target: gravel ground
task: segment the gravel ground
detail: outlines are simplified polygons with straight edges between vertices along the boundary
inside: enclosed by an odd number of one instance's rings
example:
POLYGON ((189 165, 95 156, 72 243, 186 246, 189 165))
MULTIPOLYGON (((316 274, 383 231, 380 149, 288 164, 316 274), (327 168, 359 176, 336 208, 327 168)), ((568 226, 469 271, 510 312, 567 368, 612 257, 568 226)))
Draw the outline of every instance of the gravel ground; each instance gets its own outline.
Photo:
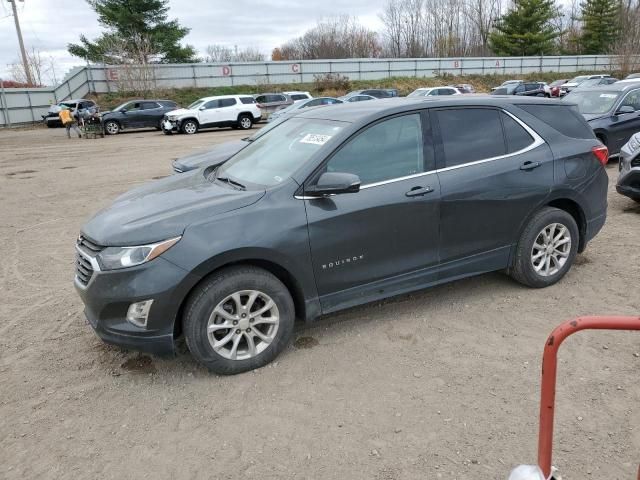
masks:
MULTIPOLYGON (((157 132, 135 132, 97 140, 66 140, 63 129, 0 131, 0 479, 114 478, 239 479, 505 479, 514 464, 536 462, 540 354, 547 336, 558 322, 583 314, 638 314, 640 310, 640 205, 614 193, 617 165, 607 166, 611 182, 608 223, 561 283, 543 290, 526 289, 501 274, 488 274, 354 309, 297 328, 294 343, 273 364, 258 371, 234 377, 217 377, 196 364, 184 347, 176 359, 159 359, 103 345, 84 321, 81 303, 73 288, 74 241, 84 220, 134 185, 170 174, 170 159, 244 134, 226 129, 189 136, 165 136, 157 132)), ((568 340, 561 350, 554 464, 559 465, 566 478, 634 479, 640 455, 640 334, 617 332, 581 333, 568 340)))

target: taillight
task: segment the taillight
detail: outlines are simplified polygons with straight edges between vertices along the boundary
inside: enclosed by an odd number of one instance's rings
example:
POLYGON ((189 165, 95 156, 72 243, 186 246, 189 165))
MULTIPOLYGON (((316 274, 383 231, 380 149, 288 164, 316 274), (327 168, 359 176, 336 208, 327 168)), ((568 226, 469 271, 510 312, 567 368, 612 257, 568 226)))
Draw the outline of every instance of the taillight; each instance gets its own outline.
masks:
POLYGON ((603 145, 599 145, 592 148, 592 152, 603 166, 607 164, 609 157, 608 149, 607 147, 603 145))

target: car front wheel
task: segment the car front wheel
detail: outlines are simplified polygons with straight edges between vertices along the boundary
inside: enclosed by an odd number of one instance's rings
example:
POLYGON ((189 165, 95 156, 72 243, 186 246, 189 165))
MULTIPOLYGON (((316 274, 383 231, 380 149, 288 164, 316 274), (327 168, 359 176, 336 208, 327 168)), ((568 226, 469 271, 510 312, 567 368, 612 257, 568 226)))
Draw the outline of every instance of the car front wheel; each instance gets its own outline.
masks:
POLYGON ((198 129, 198 124, 193 120, 186 120, 182 125, 182 132, 186 134, 193 134, 197 133, 198 129))
POLYGON ((567 273, 574 261, 578 249, 579 235, 578 227, 573 217, 565 211, 556 208, 546 207, 537 213, 530 221, 523 232, 518 243, 513 267, 511 271, 512 277, 519 282, 530 287, 539 288, 550 286, 557 282, 567 273))
POLYGON ((105 132, 110 135, 115 135, 119 133, 120 127, 117 121, 106 121, 104 125, 105 132))
POLYGON ((241 266, 223 270, 215 274, 198 287, 189 299, 183 320, 183 328, 188 348, 196 359, 211 371, 220 374, 235 374, 259 368, 271 362, 288 344, 293 331, 295 312, 292 298, 287 288, 277 277, 262 269, 250 266, 241 266))

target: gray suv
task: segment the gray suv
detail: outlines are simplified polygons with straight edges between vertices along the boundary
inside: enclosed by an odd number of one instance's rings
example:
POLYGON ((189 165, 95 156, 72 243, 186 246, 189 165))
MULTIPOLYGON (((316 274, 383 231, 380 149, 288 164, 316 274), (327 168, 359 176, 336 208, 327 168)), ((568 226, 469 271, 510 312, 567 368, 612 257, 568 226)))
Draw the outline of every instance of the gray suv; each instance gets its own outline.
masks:
POLYGON ((567 102, 531 98, 450 96, 431 99, 398 99, 363 102, 310 110, 286 120, 247 145, 222 165, 171 176, 133 189, 99 212, 82 227, 77 243, 75 284, 91 326, 104 341, 159 354, 174 352, 174 339, 183 335, 192 354, 211 371, 227 375, 261 367, 275 358, 290 341, 295 320, 312 321, 328 313, 469 276, 501 269, 528 287, 546 287, 559 281, 605 223, 608 178, 604 168, 608 153, 578 112, 567 102))

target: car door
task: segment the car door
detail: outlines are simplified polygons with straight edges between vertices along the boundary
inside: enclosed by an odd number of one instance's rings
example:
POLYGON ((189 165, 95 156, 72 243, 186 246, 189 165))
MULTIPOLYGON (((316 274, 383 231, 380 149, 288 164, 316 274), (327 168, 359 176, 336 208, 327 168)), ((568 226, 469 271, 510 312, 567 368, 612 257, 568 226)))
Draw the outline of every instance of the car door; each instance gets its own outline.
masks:
POLYGON ((199 122, 201 126, 205 126, 214 124, 221 121, 220 118, 220 100, 216 99, 207 101, 203 106, 199 107, 199 122))
POLYGON ((616 109, 616 113, 622 106, 632 107, 635 111, 632 113, 619 113, 611 118, 611 123, 608 134, 608 145, 610 152, 615 153, 619 152, 622 147, 631 137, 635 133, 640 131, 640 89, 636 89, 628 92, 620 102, 616 109))
POLYGON ((436 135, 438 175, 441 187, 440 232, 440 259, 444 267, 442 275, 450 277, 467 273, 500 269, 507 266, 511 246, 516 242, 524 220, 549 194, 553 181, 553 157, 549 148, 537 134, 514 116, 500 109, 477 107, 435 109, 432 113, 436 135))
POLYGON ((122 123, 125 128, 139 128, 142 123, 142 102, 138 101, 133 101, 128 104, 126 108, 126 112, 123 112, 122 117, 122 123))
POLYGON ((139 114, 140 120, 139 127, 158 127, 161 120, 164 114, 163 110, 160 105, 156 102, 149 101, 145 101, 141 103, 141 108, 139 114))
POLYGON ((353 173, 360 177, 361 187, 359 192, 305 200, 314 273, 324 312, 330 311, 379 296, 385 292, 397 292, 429 279, 438 263, 439 209, 439 183, 435 173, 430 129, 424 113, 410 113, 382 120, 367 127, 349 139, 329 158, 320 171, 353 173))

